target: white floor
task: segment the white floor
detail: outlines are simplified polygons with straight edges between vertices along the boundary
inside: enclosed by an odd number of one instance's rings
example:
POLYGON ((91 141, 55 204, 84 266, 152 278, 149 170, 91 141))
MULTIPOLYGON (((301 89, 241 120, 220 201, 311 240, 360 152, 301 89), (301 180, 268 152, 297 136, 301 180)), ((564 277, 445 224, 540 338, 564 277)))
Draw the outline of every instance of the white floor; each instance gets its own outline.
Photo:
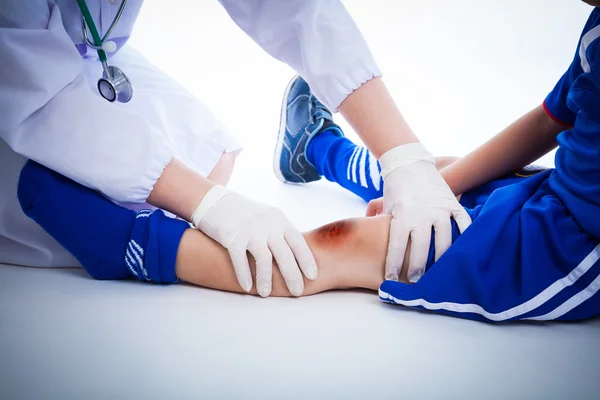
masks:
POLYGON ((574 324, 526 324, 490 325, 416 312, 380 303, 376 295, 365 292, 334 292, 301 299, 263 299, 183 286, 160 287, 140 283, 92 281, 80 270, 39 270, 0 266, 0 339, 0 399, 328 399, 405 398, 524 399, 597 399, 600 388, 598 373, 600 320, 574 324))
MULTIPOLYGON (((121 399, 208 398, 212 399, 399 398, 599 398, 600 318, 582 323, 489 325, 418 312, 381 304, 373 292, 335 292, 302 299, 260 299, 180 285, 161 287, 131 282, 101 282, 90 279, 83 270, 65 269, 47 270, 0 266, 0 399, 121 399)), ((487 1, 353 1, 346 2, 370 43, 386 75, 386 82, 415 131, 435 154, 462 155, 541 101, 571 61, 589 8, 576 0, 487 1)), ((301 229, 309 229, 329 221, 363 214, 365 206, 361 201, 324 181, 304 187, 279 184, 271 174, 271 154, 278 123, 280 97, 293 71, 266 56, 230 22, 216 2, 163 2, 147 0, 132 43, 209 104, 246 145, 231 186, 256 199, 281 207, 301 229)), ((542 161, 551 166, 551 156, 542 161)))

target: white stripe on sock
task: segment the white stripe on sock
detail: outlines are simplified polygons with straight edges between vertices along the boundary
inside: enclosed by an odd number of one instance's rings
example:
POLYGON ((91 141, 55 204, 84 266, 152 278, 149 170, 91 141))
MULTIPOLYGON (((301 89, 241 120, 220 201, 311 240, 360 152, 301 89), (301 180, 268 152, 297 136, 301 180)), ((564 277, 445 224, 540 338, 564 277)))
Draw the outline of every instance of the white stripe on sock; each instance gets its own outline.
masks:
POLYGON ((142 210, 136 215, 136 219, 150 216, 153 212, 152 210, 142 210))
MULTIPOLYGON (((131 253, 131 251, 128 246, 126 253, 126 257, 134 267, 137 265, 137 261, 134 258, 131 253)), ((136 272, 137 274, 137 271, 136 272)))
POLYGON ((129 247, 131 250, 131 252, 135 257, 144 277, 146 280, 150 280, 147 273, 146 269, 144 268, 144 264, 142 259, 141 258, 143 255, 143 249, 134 241, 136 240, 131 240, 129 243, 129 247), (135 248, 136 248, 140 250, 141 256, 137 253, 135 248))
POLYGON ((362 153, 359 165, 359 169, 361 186, 367 188, 369 188, 368 187, 366 179, 366 161, 369 153, 368 149, 367 150, 366 147, 362 153))
POLYGON ((351 168, 353 160, 356 154, 359 149, 358 145, 354 150, 350 158, 349 159, 347 169, 347 180, 350 180, 351 178, 351 168))
POLYGON ((144 251, 135 240, 131 240, 131 242, 129 243, 133 244, 138 251, 141 256, 143 257, 144 255, 144 251))
POLYGON ((381 177, 379 172, 378 163, 377 159, 369 152, 368 154, 369 158, 369 173, 371 181, 375 190, 379 191, 381 187, 381 177))
POLYGON ((138 277, 138 275, 130 261, 129 258, 131 258, 130 254, 129 256, 129 250, 127 250, 125 261, 127 265, 129 270, 131 271, 134 276, 138 277))
POLYGON ((134 265, 138 266, 141 264, 141 260, 139 256, 133 248, 130 241, 128 248, 127 249, 127 253, 130 257, 132 260, 134 265))
POLYGON ((357 183, 357 176, 356 172, 358 159, 359 159, 364 149, 365 148, 360 148, 359 152, 357 154, 354 158, 352 164, 352 181, 355 183, 357 183))

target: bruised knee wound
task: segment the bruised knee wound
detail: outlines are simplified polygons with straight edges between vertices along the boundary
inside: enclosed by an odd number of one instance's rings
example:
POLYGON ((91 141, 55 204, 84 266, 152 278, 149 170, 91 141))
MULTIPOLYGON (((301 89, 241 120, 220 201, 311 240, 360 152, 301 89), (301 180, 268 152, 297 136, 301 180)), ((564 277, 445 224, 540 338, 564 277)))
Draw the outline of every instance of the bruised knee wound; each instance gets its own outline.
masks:
POLYGON ((345 220, 341 220, 323 226, 314 231, 316 240, 318 244, 337 245, 341 245, 347 242, 349 236, 353 230, 354 224, 350 221, 345 220))

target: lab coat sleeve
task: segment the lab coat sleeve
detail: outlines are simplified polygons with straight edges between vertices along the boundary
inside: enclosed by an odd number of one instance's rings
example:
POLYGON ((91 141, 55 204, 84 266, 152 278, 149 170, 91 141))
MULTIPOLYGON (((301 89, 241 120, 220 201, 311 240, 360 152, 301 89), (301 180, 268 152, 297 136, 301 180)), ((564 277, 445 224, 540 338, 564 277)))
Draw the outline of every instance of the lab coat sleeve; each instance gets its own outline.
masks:
POLYGON ((350 93, 372 78, 382 75, 362 34, 340 0, 219 0, 229 15, 241 29, 274 58, 284 62, 297 71, 308 83, 316 97, 335 112, 339 106, 350 93))
POLYGON ((166 166, 172 158, 170 147, 161 132, 142 118, 126 111, 117 104, 109 103, 90 88, 83 75, 83 61, 63 26, 59 9, 51 0, 33 0, 25 2, 15 0, 4 2, 0 12, 0 53, 2 57, 0 70, 0 136, 16 152, 66 176, 85 186, 98 190, 113 200, 136 203, 144 202, 166 166))

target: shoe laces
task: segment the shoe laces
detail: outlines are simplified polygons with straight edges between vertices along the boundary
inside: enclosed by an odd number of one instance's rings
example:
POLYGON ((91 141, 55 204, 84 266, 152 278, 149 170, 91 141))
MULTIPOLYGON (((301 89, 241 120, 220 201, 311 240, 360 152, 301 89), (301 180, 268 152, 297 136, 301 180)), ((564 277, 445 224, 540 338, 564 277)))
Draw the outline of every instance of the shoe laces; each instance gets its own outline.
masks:
POLYGON ((311 94, 310 97, 310 119, 312 123, 321 118, 326 118, 331 119, 331 113, 329 109, 318 100, 315 96, 311 94))

